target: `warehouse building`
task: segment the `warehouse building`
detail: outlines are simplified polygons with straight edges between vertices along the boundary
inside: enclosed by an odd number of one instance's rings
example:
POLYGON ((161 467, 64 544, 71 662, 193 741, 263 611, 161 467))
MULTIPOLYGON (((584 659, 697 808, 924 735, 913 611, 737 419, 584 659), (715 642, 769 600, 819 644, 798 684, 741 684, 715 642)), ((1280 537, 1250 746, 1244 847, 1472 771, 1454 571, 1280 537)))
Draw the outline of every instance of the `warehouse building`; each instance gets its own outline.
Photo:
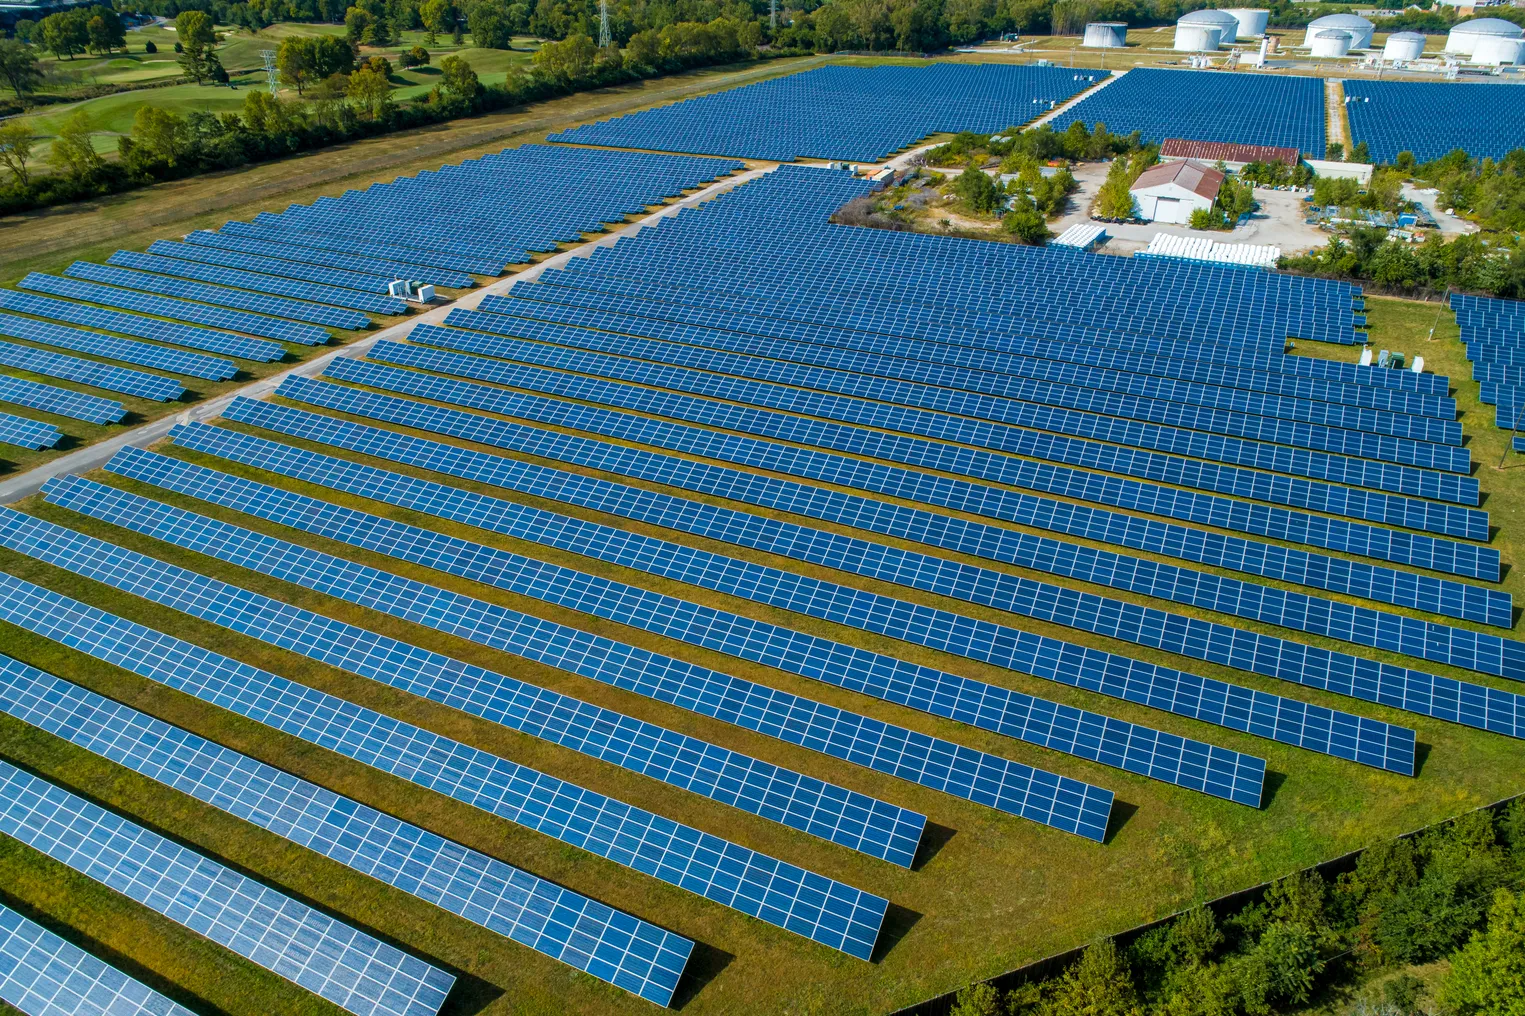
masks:
POLYGON ((1130 189, 1138 216, 1148 221, 1182 224, 1189 224, 1193 211, 1201 209, 1210 211, 1225 179, 1223 173, 1203 163, 1186 160, 1161 163, 1144 171, 1130 189))

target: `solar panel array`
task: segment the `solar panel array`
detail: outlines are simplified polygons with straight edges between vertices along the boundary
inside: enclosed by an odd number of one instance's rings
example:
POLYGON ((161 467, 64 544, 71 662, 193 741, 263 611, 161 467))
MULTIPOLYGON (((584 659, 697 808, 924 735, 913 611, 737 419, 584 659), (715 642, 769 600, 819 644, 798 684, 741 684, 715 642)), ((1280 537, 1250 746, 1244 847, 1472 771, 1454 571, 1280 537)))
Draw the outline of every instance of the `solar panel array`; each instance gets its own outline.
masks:
POLYGON ((242 309, 304 322, 344 329, 361 329, 372 324, 366 315, 336 307, 278 296, 248 292, 223 286, 171 278, 125 268, 75 261, 64 271, 71 277, 198 301, 219 306, 242 309))
MULTIPOLYGON (((276 343, 197 326, 184 324, 28 293, 0 289, 0 307, 37 317, 86 326, 261 362, 272 362, 285 356, 284 348, 276 343)), ((26 280, 46 280, 52 277, 29 273, 26 280)), ((72 288, 67 280, 55 279, 61 288, 72 288)))
POLYGON ((192 1012, 9 908, 0 905, 0 999, 25 1016, 195 1016, 192 1012))
POLYGON ((172 401, 184 396, 186 389, 180 382, 155 374, 120 367, 0 340, 0 364, 46 376, 59 378, 155 401, 172 401))
POLYGON ((119 422, 125 415, 125 408, 118 402, 42 383, 0 374, 0 402, 7 402, 40 410, 57 415, 99 424, 119 422))
MULTIPOLYGON (((1495 406, 1494 423, 1496 427, 1518 433, 1525 428, 1525 302, 1459 294, 1449 296, 1468 359, 1472 364, 1473 380, 1480 383, 1480 402, 1495 406)), ((1513 450, 1520 451, 1523 444, 1518 436, 1513 439, 1513 450)))
MULTIPOLYGON (((214 381, 227 380, 237 374, 238 366, 231 360, 171 348, 9 314, 0 314, 0 334, 134 364, 155 367, 172 373, 214 381)), ((54 308, 43 306, 29 308, 25 303, 33 299, 26 294, 0 294, 0 305, 8 305, 8 296, 21 298, 18 310, 41 315, 54 308)))
MULTIPOLYGON (((486 856, 14 660, 0 657, 0 710, 110 760, 551 957, 658 1004, 667 1006, 693 948, 692 942, 486 856)), ((137 997, 126 980, 102 976, 108 968, 100 965, 94 979, 130 999, 137 997)), ((71 987, 40 964, 29 967, 63 994, 71 987)), ((0 998, 9 998, 4 983, 7 948, 0 944, 0 998)), ((101 1007, 103 1016, 137 1011, 101 1007)), ((0 913, 0 933, 11 929, 5 912, 0 913)), ((70 1013, 89 1013, 89 1009, 65 1009, 70 1013)))
POLYGON ((1106 77, 1106 72, 1023 65, 939 63, 925 66, 823 67, 566 130, 549 136, 550 141, 659 151, 705 153, 788 162, 800 158, 878 161, 930 134, 965 130, 988 134, 1028 122, 1106 77))
POLYGON ((158 248, 169 254, 116 251, 107 261, 111 265, 237 287, 259 293, 268 293, 326 304, 332 307, 374 312, 389 315, 403 315, 408 306, 400 299, 381 294, 390 280, 380 279, 380 291, 364 291, 328 284, 321 284, 202 262, 172 255, 187 249, 187 245, 157 241, 150 249, 158 248))
POLYGON ((0 412, 0 443, 15 445, 30 450, 39 450, 53 447, 63 438, 63 434, 52 424, 8 413, 0 412))
POLYGON ((1169 138, 1290 147, 1313 159, 1325 156, 1325 85, 1320 77, 1136 68, 1060 114, 1051 123, 1060 132, 1076 121, 1091 126, 1101 122, 1114 134, 1140 133, 1144 142, 1160 143, 1169 138))
POLYGON ((1525 147, 1525 97, 1509 86, 1489 83, 1427 82, 1406 82, 1347 79, 1343 86, 1347 100, 1346 109, 1353 141, 1366 144, 1373 158, 1380 163, 1393 163, 1400 152, 1409 151, 1421 163, 1437 159, 1459 148, 1475 159, 1501 159, 1511 151, 1525 147))
POLYGON ((454 976, 336 920, 292 898, 48 782, 0 760, 0 832, 358 1016, 432 1016, 439 1011, 455 980, 454 976))

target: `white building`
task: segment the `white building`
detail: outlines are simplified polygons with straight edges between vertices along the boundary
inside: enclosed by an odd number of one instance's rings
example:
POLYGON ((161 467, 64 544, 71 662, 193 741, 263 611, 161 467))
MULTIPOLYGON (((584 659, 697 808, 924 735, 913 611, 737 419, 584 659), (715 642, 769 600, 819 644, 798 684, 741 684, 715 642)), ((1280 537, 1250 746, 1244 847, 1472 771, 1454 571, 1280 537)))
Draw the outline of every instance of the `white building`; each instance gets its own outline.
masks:
POLYGON ((1363 50, 1370 47, 1375 29, 1373 22, 1354 14, 1333 14, 1312 20, 1307 27, 1303 44, 1306 47, 1312 47, 1320 32, 1331 30, 1349 32, 1352 36, 1349 50, 1363 50))
POLYGON ((1201 209, 1210 211, 1224 181, 1224 174, 1200 162, 1188 160, 1162 163, 1144 171, 1130 189, 1138 215, 1148 221, 1189 224, 1193 211, 1201 209))
POLYGON ((1445 53, 1472 56, 1479 44, 1486 40, 1495 39, 1520 39, 1525 32, 1521 27, 1505 20, 1494 18, 1477 18, 1456 24, 1449 32, 1445 46, 1445 53))

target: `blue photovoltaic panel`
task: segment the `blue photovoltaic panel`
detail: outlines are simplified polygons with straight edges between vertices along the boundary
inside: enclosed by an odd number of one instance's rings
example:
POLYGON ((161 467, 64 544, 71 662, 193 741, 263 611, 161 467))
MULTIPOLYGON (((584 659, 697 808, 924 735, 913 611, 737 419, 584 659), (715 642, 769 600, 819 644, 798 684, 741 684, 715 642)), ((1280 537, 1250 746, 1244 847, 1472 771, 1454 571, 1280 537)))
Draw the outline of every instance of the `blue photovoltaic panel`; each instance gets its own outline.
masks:
POLYGON ((32 315, 121 333, 262 362, 272 362, 282 358, 286 352, 280 344, 197 326, 181 324, 34 294, 0 289, 0 307, 32 315))
MULTIPOLYGON (((1145 663, 994 625, 966 632, 967 620, 945 614, 925 629, 916 627, 913 606, 673 544, 392 473, 223 430, 191 428, 176 436, 177 442, 311 482, 684 581, 857 628, 893 636, 1048 679, 1374 765, 1412 773, 1413 733, 1145 663), (881 627, 871 606, 881 604, 896 620, 881 627)), ((278 407, 239 399, 236 419, 270 425, 244 410, 278 407)), ((318 425, 336 424, 353 438, 366 428, 300 413, 318 425)), ((370 450, 381 446, 329 435, 328 442, 370 450)), ((308 439, 323 441, 320 430, 297 428, 308 439)), ((401 436, 374 430, 383 443, 401 436)), ((425 456, 418 464, 440 463, 425 456)))
MULTIPOLYGON (((771 411, 524 366, 505 364, 493 370, 521 389, 656 414, 676 420, 995 481, 1024 474, 1028 460, 1012 455, 771 411)), ((1021 455, 1253 499, 1398 524, 1479 540, 1489 538, 1486 511, 1293 478, 1052 434, 1037 434, 1015 450, 1021 455)), ((448 395, 477 391, 459 381, 392 369, 379 362, 338 356, 324 369, 324 376, 441 401, 457 401, 448 395)), ((367 356, 405 358, 426 367, 455 354, 380 341, 367 356)), ((1433 473, 1451 482, 1456 498, 1476 500, 1475 478, 1433 473)), ((515 394, 495 389, 489 402, 506 407, 513 402, 515 394)))
POLYGON ((328 342, 332 336, 325 329, 312 325, 283 320, 150 293, 47 275, 33 272, 17 283, 22 288, 71 298, 105 306, 143 312, 157 316, 306 345, 318 345, 328 342))
POLYGON ((219 230, 224 234, 265 241, 290 244, 406 263, 413 259, 427 259, 430 267, 491 276, 500 274, 503 267, 502 260, 460 255, 395 245, 357 234, 328 234, 302 229, 286 222, 281 214, 259 213, 253 223, 234 221, 226 223, 219 230))
MULTIPOLYGON (((693 942, 274 768, 14 660, 0 657, 0 710, 204 802, 655 1003, 667 1006, 692 950, 693 942)), ((0 944, 0 979, 5 973, 5 947, 0 944)), ((101 1016, 138 1011, 101 1009, 101 1016)))
POLYGON ((133 370, 0 340, 0 363, 45 376, 55 377, 156 401, 172 401, 184 396, 185 388, 179 381, 146 372, 133 370))
MULTIPOLYGON (((11 548, 258 639, 504 725, 905 867, 911 865, 925 825, 925 817, 768 763, 352 626, 0 507, 0 541, 11 548)), ((224 557, 298 583, 310 568, 331 576, 347 598, 384 612, 456 631, 421 603, 416 609, 404 598, 427 587, 180 511, 176 518, 182 525, 218 530, 204 542, 166 526, 152 534, 209 554, 221 550, 224 557), (344 579, 368 587, 364 595, 342 584, 344 579), (272 554, 282 567, 264 563, 260 551, 272 554), (231 551, 215 542, 215 536, 227 536, 231 551)), ((495 646, 617 685, 624 661, 641 655, 634 649, 506 611, 494 613, 493 620, 519 623, 519 631, 495 646)), ((951 766, 970 765, 1005 789, 1004 773, 972 751, 951 766)), ((682 682, 687 676, 676 662, 653 656, 651 670, 669 664, 651 680, 682 682)), ((945 744, 930 744, 929 754, 958 755, 945 744)), ((885 739, 909 740, 909 733, 891 730, 885 739)), ((464 618, 456 623, 469 638, 470 624, 464 618)), ((1035 776, 1022 767, 1024 788, 1035 776)), ((1050 799, 1043 815, 1057 810, 1050 799)))
POLYGON ((1346 109, 1354 142, 1365 142, 1375 162, 1392 163, 1403 150, 1411 153, 1420 164, 1437 159, 1461 148, 1474 159, 1501 159, 1525 141, 1525 96, 1493 83, 1363 81, 1353 78, 1345 81, 1346 109))
POLYGON ((191 1016, 195 1014, 120 971, 10 909, 0 905, 0 999, 25 1016, 191 1016))
MULTIPOLYGON (((179 545, 527 658, 771 734, 895 775, 1102 840, 1112 794, 788 695, 772 702, 774 692, 714 672, 221 523, 81 481, 48 488, 56 500, 179 545), (902 759, 910 755, 943 761, 908 767, 902 759), (1097 804, 1073 815, 1069 803, 1097 804), (718 713, 714 702, 743 703, 718 713), (1041 789, 1057 781, 1058 795, 1041 789)), ((0 512, 0 540, 21 551, 293 651, 578 750, 907 868, 912 864, 926 820, 922 816, 769 764, 356 628, 16 513, 0 512)))
POLYGON ((76 261, 65 270, 68 276, 144 291, 185 298, 219 306, 242 309, 295 320, 345 329, 363 329, 371 324, 369 317, 355 311, 272 295, 250 292, 193 281, 177 279, 113 266, 76 261))
POLYGON ((0 374, 0 400, 70 418, 103 425, 118 422, 127 414, 121 403, 54 386, 0 374))
POLYGON ((185 236, 185 240, 191 244, 274 258, 280 258, 359 273, 390 275, 395 278, 414 279, 435 285, 453 288, 468 288, 475 283, 469 274, 411 264, 402 264, 289 244, 246 239, 236 235, 199 230, 185 236))
POLYGON ((565 130, 548 138, 552 141, 654 151, 707 153, 779 161, 809 158, 877 162, 933 133, 968 131, 987 133, 1018 127, 1106 77, 1108 73, 1039 66, 934 64, 924 67, 826 67, 565 130))
MULTIPOLYGON (((233 361, 103 334, 8 314, 0 314, 0 334, 125 362, 154 367, 182 375, 217 381, 229 379, 237 373, 238 367, 233 361)), ((9 294, 0 289, 0 305, 6 305, 7 295, 34 300, 44 300, 24 294, 9 294)), ((39 308, 31 313, 46 313, 39 308)), ((49 303, 62 303, 58 301, 42 301, 49 303)))
MULTIPOLYGON (((907 701, 887 689, 959 685, 956 677, 590 575, 383 519, 135 449, 107 464, 111 471, 276 521, 717 651, 841 686, 861 687, 862 674, 872 675, 872 695, 892 701, 907 701)), ((920 757, 924 775, 897 769, 891 773, 982 801, 989 797, 957 774, 929 779, 931 757, 967 755, 960 768, 984 773, 977 782, 1000 787, 999 768, 1009 764, 749 682, 693 668, 683 687, 633 687, 646 694, 801 744, 793 729, 812 725, 818 734, 802 743, 852 761, 876 757, 870 741, 895 741, 898 751, 920 757), (831 732, 834 716, 863 733, 831 732)), ((1179 784, 1228 796, 1238 770, 1261 764, 1199 742, 1191 742, 1115 720, 988 688, 967 698, 1005 698, 1048 722, 1006 722, 1002 731, 1016 729, 1024 739, 1179 784), (1103 745, 1093 748, 1080 728, 1099 737, 1103 745)), ((508 609, 322 555, 303 554, 304 572, 281 569, 278 577, 382 609, 520 656, 530 639, 514 631, 524 623, 508 609), (406 611, 388 605, 383 593, 395 590, 406 611), (473 626, 439 618, 477 618, 473 626)), ((51 502, 247 567, 268 571, 298 549, 268 538, 252 539, 241 530, 76 478, 46 489, 51 502)), ((1078 830, 1100 841, 1105 835, 1107 816, 1100 793, 1078 830)), ((589 640, 570 632, 574 645, 589 640)))
POLYGON ((170 257, 178 260, 250 270, 284 278, 304 280, 328 286, 345 288, 373 294, 387 294, 391 280, 389 276, 367 274, 244 253, 207 246, 171 241, 155 241, 148 249, 149 254, 170 257))
MULTIPOLYGON (((1108 554, 864 498, 568 436, 370 392, 342 390, 325 400, 343 410, 500 446, 854 526, 939 547, 1126 588, 1147 584, 1147 592, 1220 610, 1231 603, 1230 612, 1245 614, 1244 598, 1227 595, 1217 584, 1233 582, 1108 554), (1147 568, 1162 568, 1161 574, 1140 574, 1147 568)), ((1045 499, 924 475, 916 488, 903 483, 892 492, 925 503, 939 503, 1057 531, 1382 600, 1488 624, 1512 626, 1512 596, 1508 593, 1321 557, 1045 499)), ((868 471, 859 460, 839 459, 832 463, 844 476, 827 471, 817 456, 807 462, 809 469, 790 468, 788 448, 774 443, 746 458, 741 438, 685 427, 683 436, 664 442, 689 454, 709 454, 713 444, 717 457, 737 459, 776 472, 790 472, 857 486, 855 478, 868 471)), ((517 414, 591 430, 599 409, 506 392, 517 414)), ((664 426, 642 418, 626 416, 601 430, 631 443, 664 426)))
POLYGON ((0 412, 0 443, 10 444, 33 450, 39 450, 52 447, 63 438, 62 432, 52 425, 28 418, 0 412))
POLYGON ((889 901, 429 732, 357 706, 112 615, 8 575, 0 574, 0 618, 44 637, 469 804, 856 957, 870 959, 889 901))
MULTIPOLYGON (((1200 538, 1204 549, 1221 540, 1224 566, 1270 574, 1277 563, 1305 584, 1334 583, 1347 568, 1354 589, 1365 581, 1361 565, 1327 557, 1328 565, 1316 564, 1317 556, 1218 534, 1172 539, 1153 522, 1091 506, 1102 504, 1442 571, 1498 582, 1501 574, 1497 549, 1406 533, 1024 460, 1022 472, 1003 478, 1008 484, 1086 501, 1079 505, 771 441, 744 437, 556 399, 516 392, 515 417, 684 453, 900 497, 919 502, 1123 544, 1190 556, 1200 538), (1149 535, 1135 537, 1142 526, 1149 535)), ((550 431, 294 375, 279 386, 282 397, 420 429, 686 487, 708 477, 704 491, 719 492, 717 477, 730 473, 717 467, 550 431)), ((759 495, 739 483, 729 496, 747 500, 759 495)), ((809 512, 809 501, 796 501, 790 510, 809 512)), ((1373 571, 1372 586, 1382 585, 1373 571)))
POLYGON ((109 264, 279 295, 362 311, 369 311, 389 315, 405 314, 408 308, 402 300, 377 293, 289 278, 151 253, 142 253, 118 250, 108 260, 109 264))
MULTIPOLYGON (((503 486, 605 512, 963 600, 1229 666, 1240 666, 1293 682, 1474 724, 1493 721, 1494 707, 1483 713, 1452 699, 1461 692, 1506 704, 1507 729, 1514 730, 1516 708, 1525 708, 1525 698, 1231 627, 908 552, 878 547, 827 532, 776 522, 752 530, 740 525, 741 513, 578 476, 566 487, 552 491, 540 467, 383 431, 364 434, 363 429, 333 421, 346 429, 328 442, 382 457, 503 486)), ((804 612, 872 630, 987 662, 1018 652, 1025 633, 968 618, 769 568, 757 573, 758 591, 804 612)), ((200 424, 172 430, 175 442, 275 470, 271 457, 295 451, 271 442, 200 424)), ((464 491, 450 491, 467 523, 493 529, 508 503, 464 491)), ((732 572, 762 567, 707 554, 717 567, 698 575, 713 588, 753 595, 732 572)), ((410 484, 392 474, 384 479, 394 488, 366 484, 357 492, 374 498, 397 499, 410 484)), ((684 567, 701 553, 657 541, 653 568, 681 553, 684 567)), ((241 399, 224 414, 251 423, 264 403, 241 399)), ((276 425, 267 418, 264 425, 311 437, 311 429, 288 419, 276 425)))
POLYGON ((432 1016, 441 1008, 455 977, 132 822, 0 760, 0 831, 82 874, 358 1016, 432 1016))

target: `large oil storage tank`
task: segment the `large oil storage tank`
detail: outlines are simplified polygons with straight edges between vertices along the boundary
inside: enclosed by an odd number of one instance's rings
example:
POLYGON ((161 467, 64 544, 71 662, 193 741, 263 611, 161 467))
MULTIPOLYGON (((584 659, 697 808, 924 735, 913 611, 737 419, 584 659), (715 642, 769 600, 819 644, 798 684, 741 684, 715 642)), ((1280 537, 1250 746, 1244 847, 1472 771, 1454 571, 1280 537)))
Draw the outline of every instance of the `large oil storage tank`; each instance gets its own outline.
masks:
POLYGON ((1334 29, 1327 29, 1319 32, 1314 36, 1310 45, 1311 55, 1316 58, 1337 58, 1347 56, 1351 50, 1354 37, 1349 31, 1334 29))
POLYGON ((1520 26, 1498 18, 1477 18, 1456 24, 1449 32, 1445 46, 1445 52, 1471 56, 1480 42, 1488 38, 1518 39, 1525 35, 1520 26))
POLYGON ((1490 66, 1516 65, 1521 62, 1522 50, 1525 50, 1525 38, 1510 38, 1499 35, 1481 38, 1477 43, 1471 57, 1473 63, 1490 66))
POLYGON ((1174 46, 1174 50, 1192 52, 1215 51, 1220 47, 1222 32, 1220 26, 1212 25, 1178 23, 1176 27, 1174 46))
POLYGON ((1182 25, 1199 25, 1219 28, 1219 42, 1225 44, 1236 41, 1239 21, 1228 12, 1219 10, 1196 10, 1185 15, 1177 21, 1178 34, 1182 25))
POLYGON ((1127 25, 1123 23, 1091 23, 1086 25, 1082 45, 1089 48, 1123 48, 1126 44, 1127 25))
POLYGON ((1263 36, 1267 29, 1269 13, 1268 9, 1255 9, 1237 8, 1228 9, 1223 12, 1235 18, 1238 25, 1236 35, 1237 40, 1263 36))
POLYGON ((1312 48, 1315 39, 1320 32, 1328 30, 1345 31, 1352 35, 1350 49, 1365 49, 1370 47, 1375 26, 1372 22, 1360 16, 1348 14, 1334 14, 1316 19, 1309 23, 1303 45, 1312 48))
POLYGON ((1384 45, 1382 56, 1383 60, 1398 61, 1410 61, 1419 59, 1423 54, 1427 41, 1423 34, 1414 32, 1401 32, 1390 35, 1384 45))

